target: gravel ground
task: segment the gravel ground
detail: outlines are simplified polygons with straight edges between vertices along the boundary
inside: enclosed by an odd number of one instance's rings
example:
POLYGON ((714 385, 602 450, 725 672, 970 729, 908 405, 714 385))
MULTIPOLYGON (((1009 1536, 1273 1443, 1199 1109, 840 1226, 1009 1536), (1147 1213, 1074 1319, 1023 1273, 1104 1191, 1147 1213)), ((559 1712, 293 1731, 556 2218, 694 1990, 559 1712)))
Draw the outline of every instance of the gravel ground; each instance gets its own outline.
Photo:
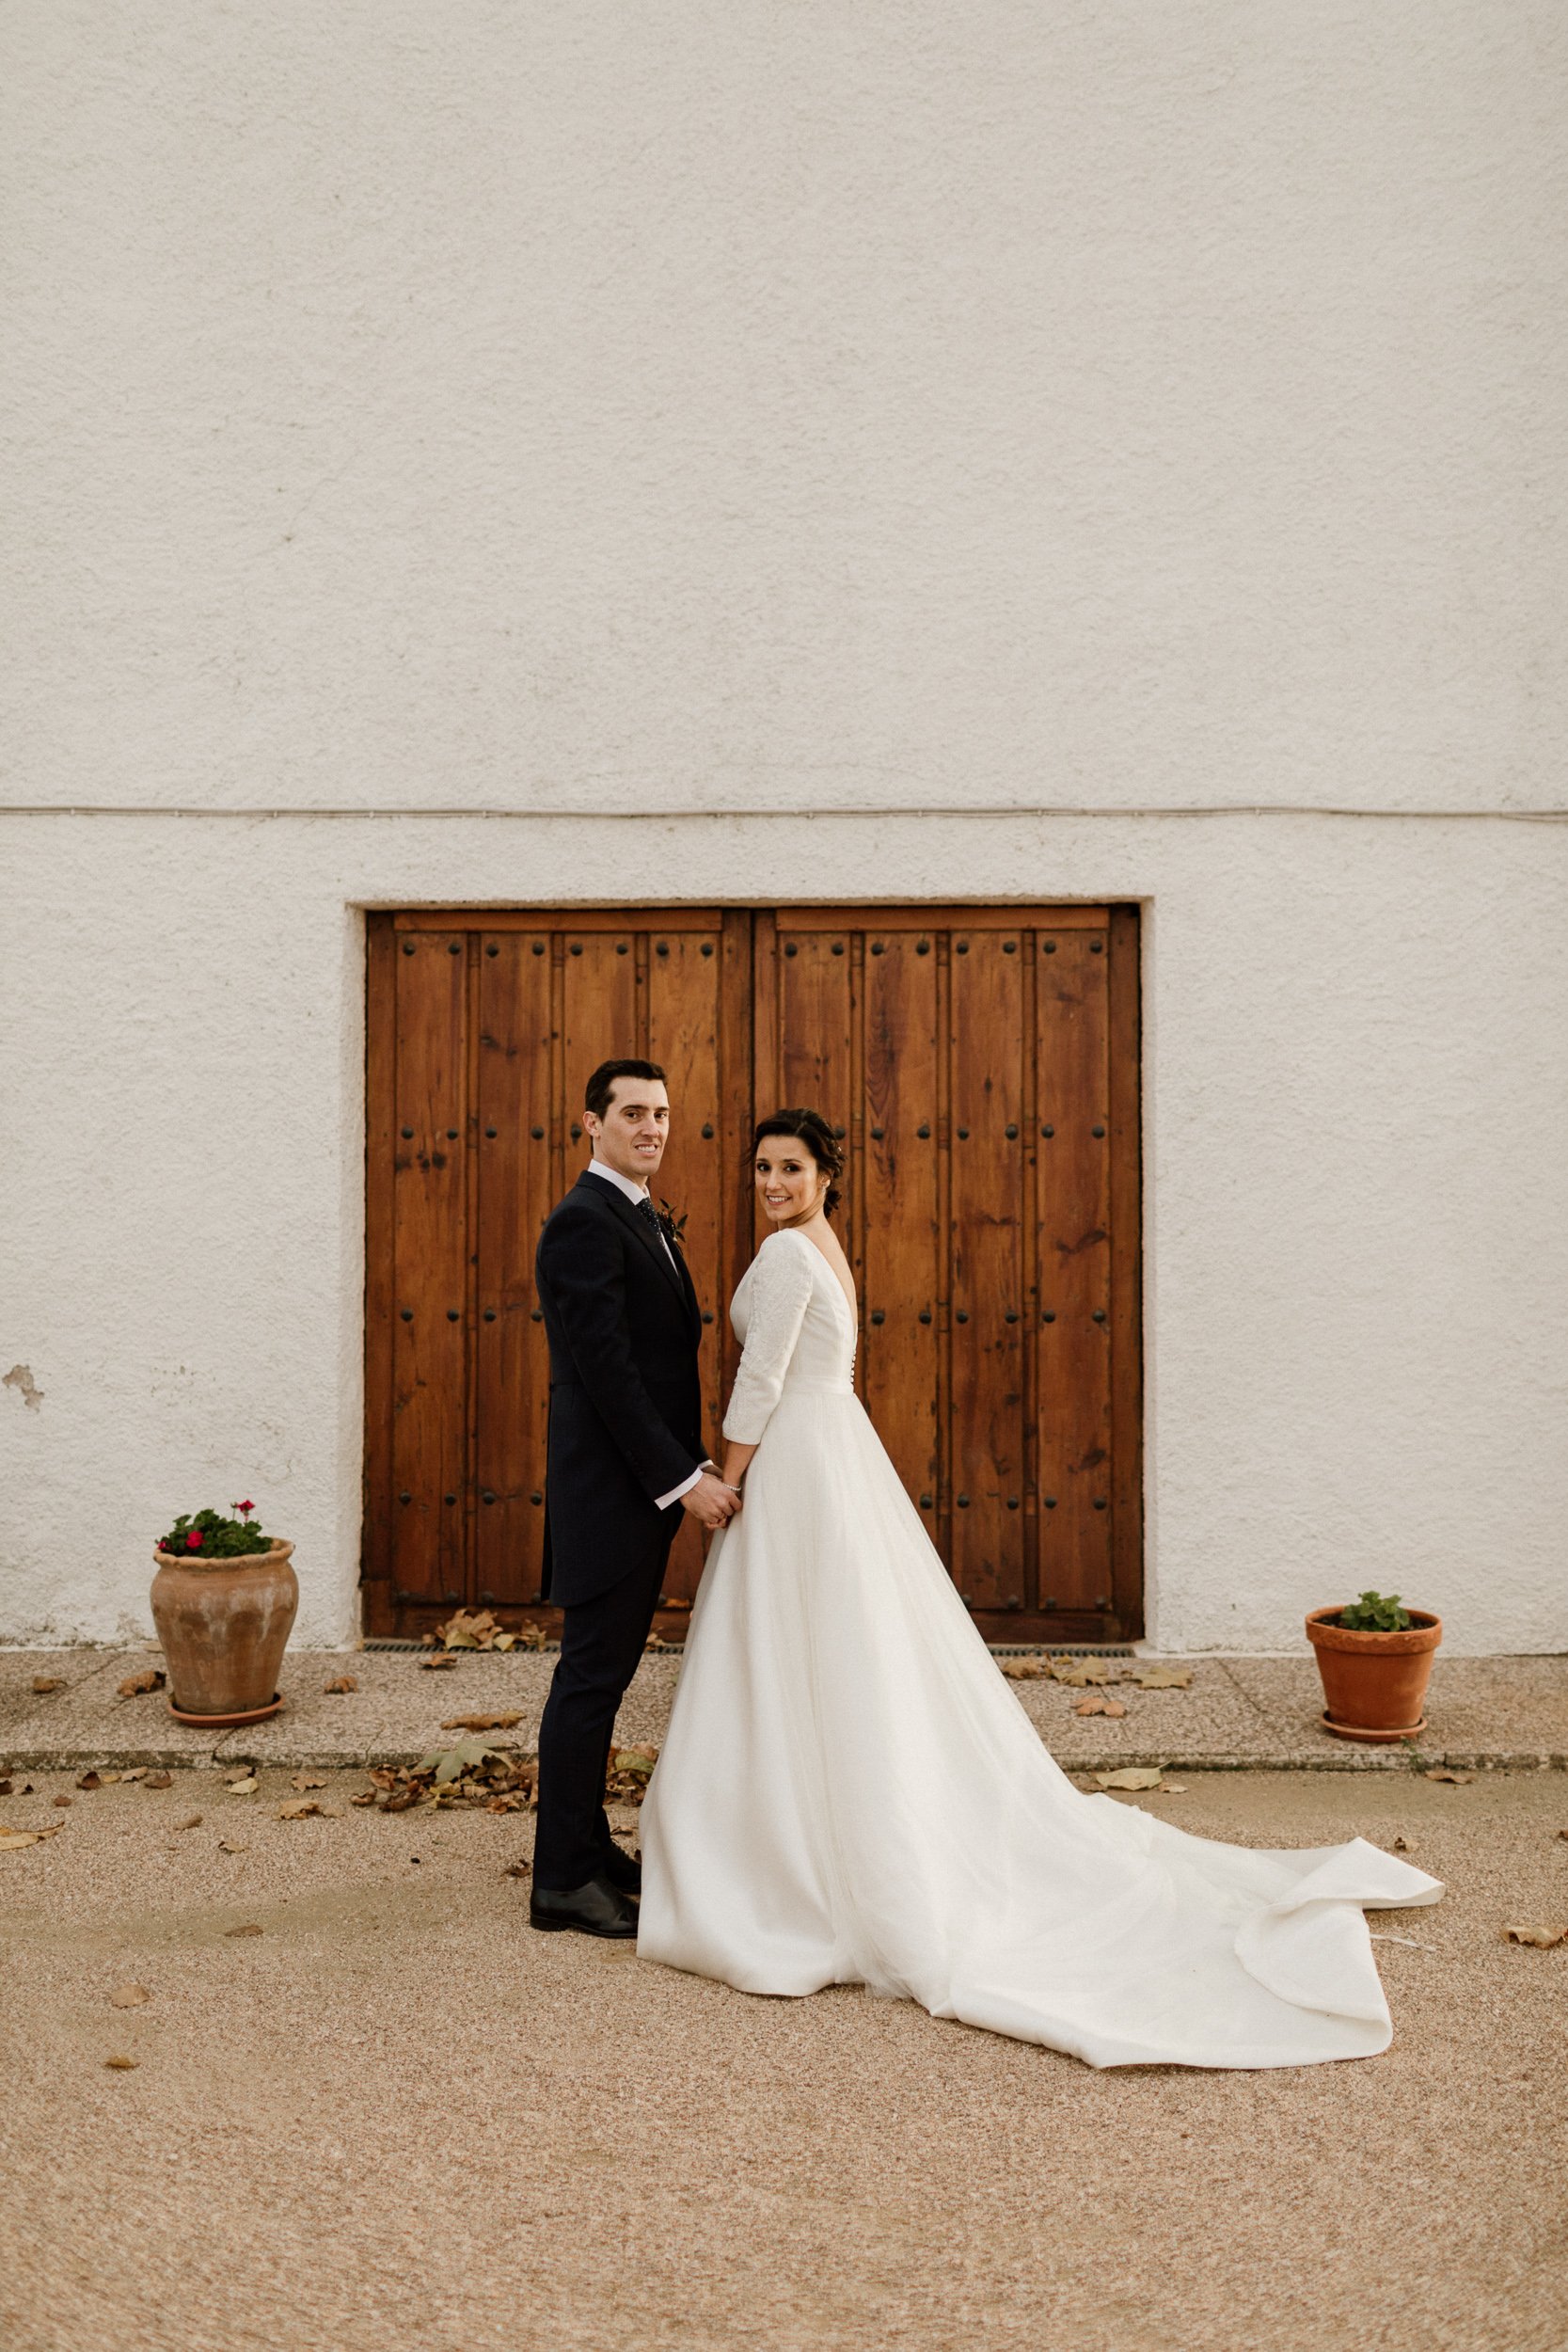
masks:
POLYGON ((1376 1917, 1380 1953, 1398 2037, 1382 2059, 1253 2075, 1158 2069, 1098 2074, 1074 2061, 842 1989, 801 2002, 765 2001, 640 1963, 627 1948, 529 1932, 526 1882, 504 1874, 531 1845, 528 1817, 369 1813, 347 1804, 363 1775, 343 1772, 320 1792, 340 1817, 279 1821, 290 1775, 268 1769, 255 1796, 232 1797, 212 1769, 83 1794, 60 1772, 0 1799, 0 1821, 66 1826, 47 1843, 0 1855, 6 2093, 0 2134, 0 2342, 10 2352, 443 2352, 687 2347, 1073 2347, 1075 2352, 1559 2352, 1568 2338, 1564 2158, 1568 2152, 1568 1951, 1513 1947, 1500 1935, 1511 1919, 1568 1919, 1568 1786, 1559 1773, 1493 1772, 1459 1788, 1401 1774, 1210 1772, 1150 1803, 1196 1831, 1262 1845, 1402 1836, 1450 1892, 1436 1909, 1376 1917), (135 1983, 151 1998, 120 2010, 110 1994, 135 1983))

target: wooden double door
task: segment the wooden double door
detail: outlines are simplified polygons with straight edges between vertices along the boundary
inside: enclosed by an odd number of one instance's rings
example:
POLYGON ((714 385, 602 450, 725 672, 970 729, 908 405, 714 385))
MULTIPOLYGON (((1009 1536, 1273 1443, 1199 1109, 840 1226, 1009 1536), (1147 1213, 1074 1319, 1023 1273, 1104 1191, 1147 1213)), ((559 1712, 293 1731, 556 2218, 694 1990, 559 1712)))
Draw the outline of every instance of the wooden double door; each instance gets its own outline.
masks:
MULTIPOLYGON (((539 1226, 586 1160, 581 1091, 590 1070, 611 1054, 648 1056, 667 1070, 673 1131, 655 1195, 673 1207, 705 1316, 702 1386, 711 1444, 737 1359, 726 1303, 760 1236, 748 1157, 752 1117, 787 1103, 817 1105, 845 1136, 849 1160, 838 1222, 862 1302, 856 1383, 927 1530, 988 1639, 1116 1640, 1141 1632, 1141 1513, 1137 912, 1133 907, 830 907, 376 914, 369 924, 366 1629, 418 1635, 462 1603, 547 1623, 539 1596, 548 1360, 531 1275, 539 1226)), ((678 1632, 703 1565, 697 1531, 687 1523, 672 1554, 662 1628, 678 1632)))

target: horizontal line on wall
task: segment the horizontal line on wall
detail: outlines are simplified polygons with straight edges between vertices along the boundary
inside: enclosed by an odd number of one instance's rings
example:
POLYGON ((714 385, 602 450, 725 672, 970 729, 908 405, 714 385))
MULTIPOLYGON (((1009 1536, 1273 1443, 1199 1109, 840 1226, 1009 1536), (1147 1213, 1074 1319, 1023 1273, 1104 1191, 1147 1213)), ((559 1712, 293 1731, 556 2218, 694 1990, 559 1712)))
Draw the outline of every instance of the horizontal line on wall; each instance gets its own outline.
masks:
POLYGON ((626 810, 568 807, 498 808, 479 807, 212 807, 76 803, 0 805, 0 814, 20 817, 166 817, 273 821, 304 818, 346 821, 399 818, 537 822, 557 819, 623 823, 710 820, 860 820, 881 818, 1163 818, 1201 819, 1227 817, 1303 817, 1404 821, 1457 821, 1549 823, 1568 822, 1568 809, 1514 810, 1367 808, 1281 803, 1106 807, 1016 805, 880 804, 829 808, 774 807, 668 808, 642 806, 626 810))

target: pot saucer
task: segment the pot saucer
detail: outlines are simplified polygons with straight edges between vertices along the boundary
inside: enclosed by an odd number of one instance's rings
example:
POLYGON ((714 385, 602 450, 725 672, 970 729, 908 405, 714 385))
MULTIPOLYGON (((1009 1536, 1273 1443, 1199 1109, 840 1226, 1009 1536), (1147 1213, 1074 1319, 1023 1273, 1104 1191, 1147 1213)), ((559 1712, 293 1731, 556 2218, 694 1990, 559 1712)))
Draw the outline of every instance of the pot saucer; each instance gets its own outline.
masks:
POLYGON ((197 1713, 181 1710, 170 1696, 167 1709, 177 1722, 192 1727, 216 1729, 242 1727, 255 1724, 274 1716, 285 1705, 281 1695, 276 1693, 270 1703, 257 1709, 216 1714, 197 1713))
POLYGON ((1413 1740, 1427 1729, 1427 1721, 1424 1716, 1413 1725, 1393 1729, 1373 1729, 1339 1724, 1324 1709, 1319 1718, 1323 1727, 1337 1737, 1365 1743, 1387 1744, 1413 1740))

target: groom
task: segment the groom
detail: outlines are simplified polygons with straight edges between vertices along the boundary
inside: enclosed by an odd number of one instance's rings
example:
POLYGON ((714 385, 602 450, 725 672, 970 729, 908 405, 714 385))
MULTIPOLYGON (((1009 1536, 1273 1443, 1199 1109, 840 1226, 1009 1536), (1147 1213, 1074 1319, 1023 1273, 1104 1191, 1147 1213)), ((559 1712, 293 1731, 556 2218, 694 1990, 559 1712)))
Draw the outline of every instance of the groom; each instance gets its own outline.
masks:
POLYGON ((536 1254, 535 1279, 549 1345, 551 1370, 546 1486, 545 1596, 563 1610, 561 1653, 540 1727, 538 1805, 531 1924, 621 1939, 636 1935, 641 1867, 612 1842, 602 1799, 614 1719, 646 1642, 681 1510, 710 1530, 724 1525, 739 1503, 702 1451, 698 1353, 703 1320, 676 1237, 654 1210, 647 1187, 663 1156, 671 1115, 662 1069, 648 1060, 605 1061, 587 1081, 584 1120, 594 1157, 545 1224, 536 1254))

